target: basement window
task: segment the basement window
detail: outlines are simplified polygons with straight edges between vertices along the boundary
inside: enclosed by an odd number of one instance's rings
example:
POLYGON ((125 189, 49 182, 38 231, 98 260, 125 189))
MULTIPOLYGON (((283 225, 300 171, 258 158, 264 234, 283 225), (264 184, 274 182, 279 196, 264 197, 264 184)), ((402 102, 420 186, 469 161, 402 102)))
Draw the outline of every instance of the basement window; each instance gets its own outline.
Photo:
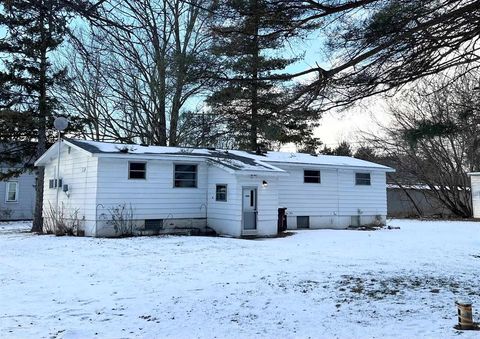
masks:
POLYGON ((145 227, 144 225, 145 230, 150 230, 157 231, 162 229, 163 227, 163 219, 145 219, 145 227))
POLYGON ((146 163, 144 162, 129 162, 129 179, 146 179, 146 163))
POLYGON ((318 170, 304 170, 304 183, 321 183, 321 178, 320 171, 318 170))
POLYGON ((227 201, 227 185, 223 184, 220 184, 216 185, 216 201, 220 201, 225 202, 227 201))
POLYGON ((309 216, 297 216, 297 228, 310 228, 309 216))
POLYGON ((180 164, 176 164, 174 168, 175 168, 174 179, 174 187, 179 188, 197 188, 197 165, 180 164))
POLYGON ((371 178, 370 173, 355 173, 355 184, 358 185, 367 185, 367 186, 371 185, 371 178))

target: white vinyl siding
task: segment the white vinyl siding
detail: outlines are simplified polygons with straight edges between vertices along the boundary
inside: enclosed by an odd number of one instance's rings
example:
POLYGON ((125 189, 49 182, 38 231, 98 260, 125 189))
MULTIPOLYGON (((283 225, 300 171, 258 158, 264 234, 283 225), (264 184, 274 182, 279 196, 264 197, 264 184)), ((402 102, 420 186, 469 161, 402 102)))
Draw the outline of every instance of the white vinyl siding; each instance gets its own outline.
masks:
POLYGON ((304 169, 298 166, 292 166, 275 164, 279 167, 289 172, 289 176, 279 178, 279 207, 286 207, 288 228, 296 228, 297 216, 309 216, 310 228, 345 228, 351 223, 351 216, 374 216, 379 215, 385 217, 387 212, 385 171, 370 171, 371 185, 355 185, 355 173, 359 170, 344 168, 320 168, 322 185, 316 185, 304 182, 304 169))
MULTIPOLYGON (((69 148, 66 144, 62 145, 60 169, 60 178, 62 178, 62 184, 69 185, 69 195, 59 189, 58 195, 59 199, 59 206, 64 208, 64 215, 68 218, 76 214, 78 219, 82 220, 85 228, 86 235, 93 235, 96 216, 97 171, 98 159, 74 148, 69 152, 69 148)), ((49 180, 45 180, 44 187, 43 217, 47 217, 49 213, 55 206, 57 189, 49 189, 49 180)), ((56 157, 45 168, 45 178, 56 178, 56 157)))
POLYGON ((237 184, 237 179, 235 175, 227 172, 224 170, 212 165, 208 165, 208 188, 207 199, 208 211, 207 220, 208 226, 212 228, 219 234, 227 234, 235 236, 241 236, 241 191, 238 191, 237 184), (216 186, 218 182, 220 182, 228 187, 227 192, 227 201, 216 201, 216 186))
POLYGON ((471 178, 471 188, 472 196, 473 216, 475 218, 480 218, 480 175, 472 175, 471 178))
POLYGON ((197 167, 197 175, 198 179, 196 188, 184 188, 180 189, 173 187, 175 169, 172 160, 152 160, 138 159, 147 163, 147 178, 143 180, 130 180, 124 175, 128 169, 128 159, 99 157, 97 195, 98 215, 108 215, 111 209, 125 204, 132 207, 135 220, 156 219, 169 220, 179 218, 206 218, 206 164, 191 163, 197 167))

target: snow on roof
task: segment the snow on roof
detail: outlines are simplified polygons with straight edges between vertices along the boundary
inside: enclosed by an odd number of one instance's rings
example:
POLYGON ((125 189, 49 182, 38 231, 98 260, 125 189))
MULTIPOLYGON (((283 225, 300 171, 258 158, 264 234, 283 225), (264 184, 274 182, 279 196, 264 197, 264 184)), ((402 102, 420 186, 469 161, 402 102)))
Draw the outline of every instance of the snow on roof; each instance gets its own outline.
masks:
POLYGON ((333 167, 351 167, 371 169, 376 169, 388 171, 394 171, 390 167, 350 157, 340 156, 318 155, 313 155, 302 153, 276 152, 270 151, 263 154, 258 154, 254 152, 235 150, 226 150, 180 147, 154 146, 146 146, 131 144, 122 144, 80 140, 66 139, 66 141, 93 154, 120 154, 153 155, 176 156, 180 155, 191 156, 198 156, 206 158, 212 162, 236 171, 245 171, 249 170, 260 171, 264 171, 285 172, 276 166, 281 164, 304 165, 311 165, 333 167))
MULTIPOLYGON (((390 189, 401 189, 422 190, 429 190, 433 189, 429 185, 425 184, 402 184, 400 185, 391 183, 387 183, 387 188, 390 189)), ((435 185, 434 188, 436 190, 441 190, 442 188, 445 190, 450 190, 450 186, 443 186, 435 185)), ((463 191, 464 189, 468 191, 471 189, 468 187, 462 188, 464 187, 456 186, 457 191, 463 191)))
POLYGON ((467 175, 470 176, 480 176, 480 172, 468 172, 467 175))
POLYGON ((344 156, 322 155, 313 155, 305 153, 277 152, 268 151, 263 155, 256 155, 258 154, 242 151, 231 151, 234 153, 247 153, 253 158, 272 163, 281 163, 305 165, 313 165, 339 167, 359 167, 366 168, 383 169, 389 171, 393 170, 392 168, 382 165, 351 157, 344 156))
POLYGON ((130 144, 121 144, 100 142, 68 139, 67 141, 74 145, 94 154, 125 154, 171 156, 196 156, 204 158, 221 167, 235 171, 254 171, 277 172, 286 172, 274 166, 248 156, 244 154, 234 154, 229 151, 210 149, 183 147, 151 146, 146 146, 130 144))

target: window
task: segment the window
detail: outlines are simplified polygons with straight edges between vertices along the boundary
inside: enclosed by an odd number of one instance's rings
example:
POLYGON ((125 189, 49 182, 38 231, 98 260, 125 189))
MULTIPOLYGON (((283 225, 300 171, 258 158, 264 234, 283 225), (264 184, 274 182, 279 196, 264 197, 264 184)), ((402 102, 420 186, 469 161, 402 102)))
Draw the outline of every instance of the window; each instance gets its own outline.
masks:
POLYGON ((18 182, 14 181, 8 181, 6 185, 6 202, 17 202, 18 200, 18 182))
POLYGON ((129 179, 146 179, 146 163, 144 162, 129 162, 129 179))
POLYGON ((181 188, 197 187, 197 165, 177 164, 175 165, 174 182, 174 187, 181 188))
POLYGON ((152 230, 157 231, 162 229, 163 227, 163 219, 146 219, 145 222, 145 230, 152 230))
POLYGON ((304 183, 321 183, 320 171, 316 170, 304 170, 304 183))
POLYGON ((52 189, 59 187, 62 187, 62 184, 63 180, 61 179, 58 180, 58 187, 57 184, 57 179, 50 179, 49 182, 49 188, 52 189))
POLYGON ((309 220, 309 216, 297 216, 297 228, 309 228, 310 226, 309 220))
POLYGON ((216 185, 216 201, 221 201, 226 202, 227 200, 227 185, 221 184, 223 185, 216 185))
POLYGON ((355 173, 355 184, 358 185, 371 185, 371 180, 370 173, 355 173))

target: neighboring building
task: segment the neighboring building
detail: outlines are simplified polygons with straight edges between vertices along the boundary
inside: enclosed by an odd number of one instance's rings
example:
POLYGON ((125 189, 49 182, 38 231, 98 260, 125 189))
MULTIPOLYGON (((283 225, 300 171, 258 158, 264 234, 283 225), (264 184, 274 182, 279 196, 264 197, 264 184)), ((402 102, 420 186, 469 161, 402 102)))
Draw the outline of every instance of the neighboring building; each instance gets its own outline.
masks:
MULTIPOLYGON (((17 177, 14 177, 0 182, 0 221, 11 220, 28 220, 33 219, 33 214, 35 202, 35 174, 32 172, 26 172, 17 177)), ((11 168, 5 167, 0 167, 0 172, 6 172, 11 168)))
POLYGON ((47 225, 51 217, 52 206, 60 205, 64 218, 76 220, 87 236, 117 236, 119 227, 131 221, 137 234, 146 234, 170 232, 180 229, 203 229, 208 226, 218 233, 237 237, 246 236, 271 236, 277 234, 282 208, 286 208, 288 229, 305 228, 340 228, 385 222, 387 212, 386 189, 386 172, 392 172, 391 168, 357 159, 345 157, 276 152, 257 153, 244 151, 129 145, 73 140, 61 141, 61 163, 58 179, 56 173, 58 142, 53 146, 34 164, 45 167, 44 216, 47 225))
POLYGON ((480 172, 473 172, 467 174, 470 176, 471 182, 471 195, 472 199, 473 215, 474 218, 480 218, 480 172))
POLYGON ((426 185, 407 185, 387 184, 387 214, 389 217, 400 218, 423 217, 450 217, 455 215, 436 198, 431 194, 429 194, 430 188, 426 185))

